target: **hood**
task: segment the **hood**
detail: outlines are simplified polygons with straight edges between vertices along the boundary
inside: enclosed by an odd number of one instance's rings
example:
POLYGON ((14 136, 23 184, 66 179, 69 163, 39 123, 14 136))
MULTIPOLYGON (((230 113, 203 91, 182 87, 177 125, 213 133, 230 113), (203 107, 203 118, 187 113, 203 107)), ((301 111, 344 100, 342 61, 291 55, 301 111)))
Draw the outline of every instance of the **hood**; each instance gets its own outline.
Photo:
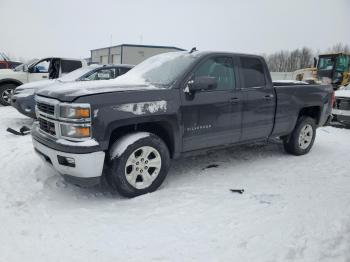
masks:
POLYGON ((86 81, 70 82, 61 82, 57 81, 48 87, 44 88, 37 92, 37 94, 43 96, 57 99, 63 102, 71 102, 79 97, 97 94, 117 92, 133 91, 150 90, 160 89, 160 88, 147 84, 143 83, 137 84, 133 84, 129 82, 124 82, 116 81, 117 79, 113 80, 86 81))
POLYGON ((37 90, 45 87, 54 83, 55 83, 56 80, 52 80, 54 79, 50 80, 45 80, 32 82, 21 85, 15 89, 18 91, 28 89, 33 89, 37 90))
POLYGON ((338 97, 346 97, 350 98, 350 90, 339 90, 335 92, 335 96, 338 97))
POLYGON ((20 71, 15 71, 11 69, 1 69, 0 72, 0 80, 2 79, 11 78, 18 79, 18 77, 23 76, 27 75, 26 74, 26 72, 20 71))

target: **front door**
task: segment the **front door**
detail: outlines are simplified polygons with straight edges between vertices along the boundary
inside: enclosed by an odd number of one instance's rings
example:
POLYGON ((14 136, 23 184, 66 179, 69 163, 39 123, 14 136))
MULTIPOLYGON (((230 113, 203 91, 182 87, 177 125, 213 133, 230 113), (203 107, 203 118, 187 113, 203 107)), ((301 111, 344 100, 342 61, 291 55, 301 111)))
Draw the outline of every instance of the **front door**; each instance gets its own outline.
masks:
POLYGON ((208 91, 198 91, 190 95, 181 90, 181 97, 182 103, 181 110, 183 130, 183 152, 222 145, 230 144, 239 140, 241 133, 241 112, 242 100, 241 93, 235 90, 236 84, 236 75, 238 71, 235 70, 234 61, 232 57, 227 56, 207 57, 195 68, 189 80, 202 76, 206 76, 215 77, 218 84, 216 89, 208 91))
POLYGON ((28 82, 38 81, 48 79, 49 74, 48 70, 50 65, 51 59, 45 59, 38 62, 33 66, 32 66, 28 72, 28 82))

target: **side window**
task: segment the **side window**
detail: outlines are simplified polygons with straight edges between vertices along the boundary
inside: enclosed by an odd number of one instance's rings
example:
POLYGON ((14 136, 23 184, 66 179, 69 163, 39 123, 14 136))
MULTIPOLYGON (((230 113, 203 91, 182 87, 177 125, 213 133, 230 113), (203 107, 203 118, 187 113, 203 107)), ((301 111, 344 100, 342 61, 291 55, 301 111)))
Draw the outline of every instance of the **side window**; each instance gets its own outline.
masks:
POLYGON ((130 68, 121 68, 123 67, 119 68, 119 76, 124 74, 130 70, 130 68))
POLYGON ((48 73, 49 68, 51 59, 46 59, 48 60, 43 60, 38 62, 34 67, 33 69, 33 73, 48 73))
POLYGON ((207 60, 203 63, 196 69, 194 73, 194 77, 207 76, 216 78, 218 84, 216 90, 231 90, 235 88, 235 75, 233 65, 233 59, 230 57, 217 57, 215 58, 211 58, 207 60))
POLYGON ((109 68, 111 69, 101 69, 96 71, 89 75, 85 77, 85 79, 90 80, 105 80, 114 79, 115 77, 115 69, 109 68))
POLYGON ((81 61, 67 60, 62 60, 61 63, 61 69, 62 73, 68 73, 73 71, 77 69, 82 67, 82 65, 81 61))
POLYGON ((266 83, 264 69, 262 62, 258 59, 256 58, 246 57, 242 57, 240 58, 243 75, 244 83, 245 83, 244 87, 246 88, 257 87, 262 87, 266 86, 266 83))

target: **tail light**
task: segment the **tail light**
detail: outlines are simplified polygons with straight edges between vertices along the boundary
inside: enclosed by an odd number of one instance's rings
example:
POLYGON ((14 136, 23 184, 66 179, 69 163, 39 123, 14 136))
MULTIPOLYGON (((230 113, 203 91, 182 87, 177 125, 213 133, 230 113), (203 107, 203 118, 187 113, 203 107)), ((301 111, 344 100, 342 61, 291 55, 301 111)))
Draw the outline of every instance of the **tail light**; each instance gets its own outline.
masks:
POLYGON ((332 92, 331 103, 332 107, 334 107, 335 103, 335 92, 332 92))

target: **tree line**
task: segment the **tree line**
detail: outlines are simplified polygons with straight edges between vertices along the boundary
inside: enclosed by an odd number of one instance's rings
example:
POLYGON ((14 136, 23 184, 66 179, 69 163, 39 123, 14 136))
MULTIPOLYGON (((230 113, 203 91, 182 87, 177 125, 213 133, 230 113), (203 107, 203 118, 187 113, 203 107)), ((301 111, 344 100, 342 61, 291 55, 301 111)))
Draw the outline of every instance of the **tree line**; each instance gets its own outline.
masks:
POLYGON ((311 48, 307 47, 300 48, 290 51, 283 50, 267 55, 263 55, 265 58, 270 71, 273 72, 292 72, 296 70, 311 67, 314 65, 314 58, 323 53, 335 53, 339 52, 350 53, 350 48, 348 44, 338 43, 330 47, 326 51, 321 53, 320 51, 314 52, 311 48))

